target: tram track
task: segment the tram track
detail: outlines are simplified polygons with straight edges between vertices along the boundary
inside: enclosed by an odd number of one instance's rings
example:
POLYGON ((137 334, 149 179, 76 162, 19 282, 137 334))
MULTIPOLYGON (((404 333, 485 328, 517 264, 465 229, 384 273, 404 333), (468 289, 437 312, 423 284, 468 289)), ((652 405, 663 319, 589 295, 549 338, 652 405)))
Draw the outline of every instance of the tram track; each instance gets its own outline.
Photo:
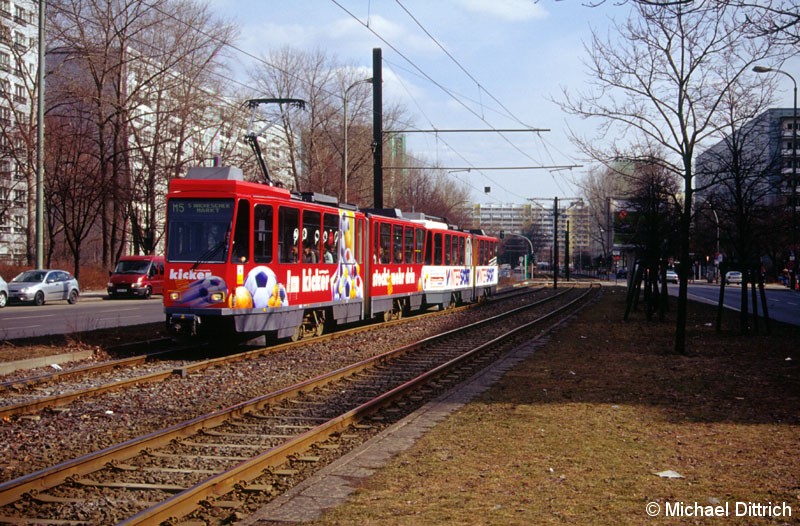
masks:
MULTIPOLYGON (((86 454, 197 416, 259 395, 414 341, 509 307, 543 299, 554 293, 553 289, 527 289, 523 295, 485 303, 478 308, 455 308, 387 323, 374 324, 317 338, 265 348, 258 348, 218 359, 164 364, 161 379, 153 377, 151 382, 131 381, 126 388, 108 388, 104 394, 73 394, 91 380, 59 383, 57 388, 69 393, 70 401, 48 401, 37 408, 40 399, 52 396, 51 386, 33 388, 30 406, 0 420, 0 483, 61 462, 75 455, 86 454)), ((114 371, 112 385, 127 373, 136 376, 129 370, 114 371)), ((2 397, 7 405, 14 401, 8 394, 2 397)), ((99 385, 110 383, 99 379, 99 385)))
MULTIPOLYGON (((429 395, 469 374, 469 368, 453 374, 469 360, 489 361, 487 351, 497 356, 519 340, 529 339, 533 330, 559 312, 587 298, 593 289, 580 293, 566 289, 557 296, 565 305, 553 310, 539 302, 359 362, 233 406, 19 478, 0 485, 1 520, 27 525, 24 510, 36 514, 35 523, 47 525, 54 508, 65 514, 66 524, 104 524, 107 519, 128 524, 150 524, 190 513, 203 501, 214 510, 241 505, 242 495, 257 493, 272 494, 286 475, 278 467, 287 462, 298 464, 319 462, 302 451, 328 437, 341 441, 362 432, 358 424, 383 406, 426 382, 429 395), (115 513, 131 512, 127 519, 116 516, 85 520, 86 509, 97 509, 97 502, 116 502, 115 513), (235 488, 238 496, 218 499, 235 488), (229 470, 217 472, 227 464, 233 464, 229 470), (464 342, 479 342, 465 347, 464 342), (252 481, 242 486, 240 480, 252 481)), ((402 403, 406 410, 415 398, 420 404, 428 395, 416 395, 402 403)), ((330 452, 338 443, 317 447, 317 451, 330 452)))
MULTIPOLYGON (((324 335, 313 339, 275 345, 199 361, 185 360, 163 360, 174 355, 209 354, 210 345, 206 343, 190 345, 175 345, 159 351, 46 374, 17 378, 0 383, 0 391, 5 393, 0 410, 0 419, 36 413, 45 409, 61 407, 79 399, 85 399, 149 383, 161 382, 177 374, 185 376, 197 373, 205 369, 239 361, 256 359, 270 353, 279 352, 301 345, 308 345, 311 341, 322 342, 360 332, 374 330, 377 326, 369 324, 324 335), (70 384, 59 385, 61 382, 74 382, 70 384)), ((544 289, 516 289, 497 296, 495 302, 511 301, 537 293, 544 289)), ((437 311, 384 323, 383 328, 405 323, 410 319, 417 319, 421 316, 440 316, 445 311, 437 311)), ((457 309, 466 310, 475 306, 468 305, 457 309)))

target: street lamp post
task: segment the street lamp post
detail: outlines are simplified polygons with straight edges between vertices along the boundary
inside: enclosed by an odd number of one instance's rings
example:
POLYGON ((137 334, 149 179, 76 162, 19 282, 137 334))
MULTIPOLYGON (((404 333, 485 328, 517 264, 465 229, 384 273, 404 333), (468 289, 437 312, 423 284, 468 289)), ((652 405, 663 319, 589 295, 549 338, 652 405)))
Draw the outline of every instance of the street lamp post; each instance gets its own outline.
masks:
POLYGON ((718 216, 716 210, 712 207, 711 209, 714 215, 716 227, 716 242, 715 265, 715 272, 714 276, 715 278, 715 282, 719 282, 719 266, 720 244, 720 228, 718 216))
POLYGON ((794 292, 796 285, 796 268, 797 228, 796 210, 797 206, 796 198, 797 176, 797 128, 798 124, 797 115, 797 83, 795 79, 791 74, 779 69, 760 66, 755 66, 752 70, 757 73, 767 73, 769 72, 780 73, 790 78, 793 83, 793 111, 792 134, 792 149, 791 164, 792 168, 791 187, 791 202, 792 216, 790 257, 794 257, 790 274, 790 287, 794 292))
POLYGON ((348 115, 348 97, 350 90, 361 84, 372 82, 373 78, 367 78, 355 82, 348 87, 344 92, 343 109, 344 116, 343 119, 343 180, 344 184, 343 201, 347 203, 348 197, 348 115))

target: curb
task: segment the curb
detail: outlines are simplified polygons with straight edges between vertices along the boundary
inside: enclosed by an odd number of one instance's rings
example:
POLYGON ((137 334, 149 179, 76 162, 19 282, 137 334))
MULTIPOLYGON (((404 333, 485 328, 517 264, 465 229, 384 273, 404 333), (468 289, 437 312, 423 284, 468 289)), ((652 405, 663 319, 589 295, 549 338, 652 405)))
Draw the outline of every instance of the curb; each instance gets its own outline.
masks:
POLYGON ((86 351, 78 351, 74 352, 27 359, 8 362, 0 363, 0 374, 9 374, 18 370, 40 368, 64 363, 74 361, 86 360, 94 355, 95 350, 88 350, 86 351))

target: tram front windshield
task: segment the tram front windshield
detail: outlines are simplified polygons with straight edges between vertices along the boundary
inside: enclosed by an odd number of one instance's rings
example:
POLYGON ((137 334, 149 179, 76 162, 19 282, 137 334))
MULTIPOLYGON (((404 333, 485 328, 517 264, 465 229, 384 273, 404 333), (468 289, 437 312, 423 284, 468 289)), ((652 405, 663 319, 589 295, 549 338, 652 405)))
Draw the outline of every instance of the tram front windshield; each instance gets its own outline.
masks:
POLYGON ((214 199, 208 198, 182 199, 172 198, 168 204, 167 247, 166 256, 169 262, 222 263, 226 261, 234 208, 234 199, 214 199))

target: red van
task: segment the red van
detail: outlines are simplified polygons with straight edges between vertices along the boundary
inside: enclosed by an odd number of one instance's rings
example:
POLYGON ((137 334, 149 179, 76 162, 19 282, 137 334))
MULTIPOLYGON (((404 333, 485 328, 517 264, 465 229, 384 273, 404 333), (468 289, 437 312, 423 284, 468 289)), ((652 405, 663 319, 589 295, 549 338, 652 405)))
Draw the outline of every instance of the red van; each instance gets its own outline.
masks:
POLYGON ((148 256, 123 256, 118 262, 107 283, 107 291, 109 298, 125 296, 134 296, 148 298, 153 294, 162 294, 164 278, 164 256, 146 255, 148 256))

